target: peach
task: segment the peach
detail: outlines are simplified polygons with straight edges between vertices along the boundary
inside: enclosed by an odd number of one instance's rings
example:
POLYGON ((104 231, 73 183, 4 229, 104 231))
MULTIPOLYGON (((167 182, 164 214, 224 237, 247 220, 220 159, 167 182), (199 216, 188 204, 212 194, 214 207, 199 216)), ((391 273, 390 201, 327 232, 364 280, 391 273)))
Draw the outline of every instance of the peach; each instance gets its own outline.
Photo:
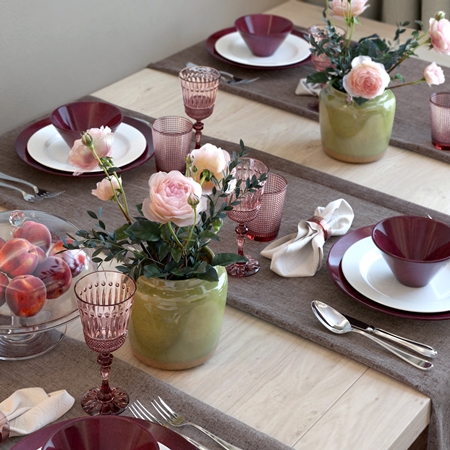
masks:
POLYGON ((6 302, 12 313, 20 317, 30 317, 36 315, 42 308, 46 300, 46 290, 44 282, 38 278, 32 275, 20 275, 11 280, 5 290, 5 296, 6 302))
MULTIPOLYGON (((62 259, 68 264, 70 268, 72 273, 72 277, 76 277, 82 272, 85 267, 87 259, 87 255, 84 251, 80 249, 74 250, 69 250, 64 247, 64 243, 62 240, 58 240, 50 250, 49 256, 54 256, 58 257, 62 259)), ((72 244, 75 240, 68 238, 66 240, 67 244, 72 244)))
POLYGON ((32 274, 42 280, 45 285, 48 299, 54 299, 59 297, 63 294, 70 288, 72 281, 72 276, 70 268, 66 262, 60 258, 53 256, 49 256, 39 263, 32 274))
POLYGON ((47 252, 50 247, 51 243, 51 234, 49 230, 45 225, 32 221, 25 221, 22 226, 14 231, 13 238, 22 238, 26 239, 31 243, 41 248, 46 252, 47 252))
POLYGON ((2 306, 5 302, 5 294, 6 288, 9 282, 9 280, 7 276, 5 274, 1 273, 0 274, 0 306, 2 306))
POLYGON ((28 240, 20 238, 13 238, 6 242, 0 250, 0 271, 12 278, 21 275, 31 274, 35 269, 39 261, 39 257, 35 248, 28 240))
POLYGON ((7 242, 4 238, 0 237, 0 250, 6 242, 7 242))

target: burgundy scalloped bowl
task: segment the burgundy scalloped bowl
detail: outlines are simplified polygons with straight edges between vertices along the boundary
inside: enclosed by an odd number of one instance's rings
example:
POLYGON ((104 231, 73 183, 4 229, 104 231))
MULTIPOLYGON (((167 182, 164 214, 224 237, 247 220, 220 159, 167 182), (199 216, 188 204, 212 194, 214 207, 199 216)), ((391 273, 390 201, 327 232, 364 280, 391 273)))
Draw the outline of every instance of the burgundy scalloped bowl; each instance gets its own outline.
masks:
POLYGON ((396 278, 401 284, 411 287, 422 287, 428 284, 439 271, 446 266, 450 259, 450 226, 442 222, 427 217, 417 216, 395 216, 383 220, 376 224, 372 232, 372 239, 396 278))
POLYGON ((102 126, 108 126, 113 133, 123 121, 123 113, 118 107, 104 102, 87 101, 85 102, 76 102, 63 105, 57 108, 51 113, 50 120, 53 125, 70 148, 73 147, 74 141, 81 138, 81 133, 93 128, 99 128, 102 126))
POLYGON ((75 449, 80 450, 158 450, 159 448, 157 441, 149 430, 144 426, 128 418, 115 416, 99 415, 100 416, 85 417, 81 418, 58 430, 50 437, 42 448, 42 450, 71 450, 75 449))
POLYGON ((283 17, 269 14, 252 14, 239 17, 235 22, 235 26, 248 47, 255 56, 266 57, 273 55, 279 47, 293 30, 294 24, 289 20, 283 17))

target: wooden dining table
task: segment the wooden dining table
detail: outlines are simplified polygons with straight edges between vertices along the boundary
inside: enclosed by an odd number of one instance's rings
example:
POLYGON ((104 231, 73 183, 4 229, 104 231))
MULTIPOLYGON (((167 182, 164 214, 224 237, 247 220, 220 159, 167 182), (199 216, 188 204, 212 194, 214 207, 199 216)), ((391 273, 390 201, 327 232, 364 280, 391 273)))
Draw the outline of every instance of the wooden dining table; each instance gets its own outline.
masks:
MULTIPOLYGON (((416 390, 349 358, 233 307, 227 306, 220 342, 217 351, 211 359, 199 367, 184 371, 163 371, 146 366, 135 358, 128 343, 116 352, 116 356, 202 401, 295 449, 395 449, 424 448, 430 415, 430 398, 416 390)), ((294 162, 444 213, 450 213, 450 180, 447 163, 406 150, 390 146, 385 156, 377 162, 363 165, 343 163, 328 157, 321 149, 319 124, 315 121, 220 90, 213 115, 205 120, 205 134, 236 143, 241 139, 249 146, 294 162)), ((160 71, 146 68, 91 94, 96 97, 154 118, 169 115, 185 116, 178 77, 160 71)), ((291 18, 296 25, 305 27, 321 21, 322 8, 294 0, 290 0, 267 12, 291 18)), ((393 37, 394 26, 361 18, 361 25, 356 28, 355 38, 376 33, 393 37)), ((448 65, 447 59, 422 47, 418 53, 422 59, 448 65)), ((83 340, 80 323, 77 319, 69 324, 67 335, 83 340)), ((424 114, 428 114, 428 105, 424 105, 424 114)))

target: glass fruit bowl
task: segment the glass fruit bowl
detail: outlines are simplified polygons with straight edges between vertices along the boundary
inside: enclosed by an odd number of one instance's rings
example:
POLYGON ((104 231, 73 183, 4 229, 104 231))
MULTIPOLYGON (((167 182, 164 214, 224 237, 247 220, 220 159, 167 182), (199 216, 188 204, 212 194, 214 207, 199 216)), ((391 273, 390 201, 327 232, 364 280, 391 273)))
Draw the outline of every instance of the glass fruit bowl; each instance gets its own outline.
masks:
MULTIPOLYGON (((19 303, 14 302, 14 295, 9 295, 9 301, 0 298, 0 360, 15 360, 31 358, 47 352, 60 342, 66 332, 66 324, 78 316, 78 309, 75 295, 72 287, 79 278, 96 269, 95 265, 87 255, 83 254, 77 262, 76 268, 70 263, 71 278, 60 291, 50 295, 50 290, 47 288, 45 301, 37 313, 24 312, 18 307, 12 311, 19 303)), ((41 211, 24 210, 22 211, 10 211, 0 212, 0 272, 7 272, 9 287, 14 277, 14 268, 8 273, 8 265, 5 261, 11 252, 6 251, 5 243, 17 237, 25 238, 24 234, 17 234, 17 229, 25 230, 23 223, 30 222, 45 225, 50 233, 49 243, 50 247, 46 252, 46 256, 52 255, 52 250, 60 239, 69 235, 73 236, 77 229, 74 225, 60 218, 41 211)), ((44 267, 40 273, 32 272, 39 278, 44 281, 48 270, 44 267)), ((0 273, 0 277, 7 278, 0 273)), ((0 279, 0 293, 2 288, 0 279)), ((33 290, 31 295, 35 295, 33 290)))

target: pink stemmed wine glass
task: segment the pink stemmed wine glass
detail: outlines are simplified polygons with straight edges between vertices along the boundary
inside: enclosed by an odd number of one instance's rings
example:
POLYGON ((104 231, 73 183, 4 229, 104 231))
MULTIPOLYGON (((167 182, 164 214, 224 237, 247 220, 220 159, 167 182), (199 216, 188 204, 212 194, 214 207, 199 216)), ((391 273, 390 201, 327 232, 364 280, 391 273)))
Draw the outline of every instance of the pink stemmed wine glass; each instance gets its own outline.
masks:
POLYGON ((113 358, 112 353, 121 347, 125 341, 127 333, 130 314, 136 288, 135 282, 128 276, 119 272, 111 271, 99 271, 90 273, 77 281, 74 288, 77 300, 85 341, 90 349, 99 353, 97 361, 100 365, 100 372, 102 380, 101 386, 92 388, 85 393, 81 402, 83 410, 91 416, 102 415, 119 414, 124 411, 130 401, 128 395, 123 389, 109 386, 109 375, 113 358))
POLYGON ((182 91, 184 105, 186 114, 196 121, 193 126, 195 130, 196 149, 200 148, 200 143, 202 132, 204 126, 201 121, 210 116, 213 112, 221 75, 216 69, 209 67, 197 66, 183 69, 179 74, 182 91))
MULTIPOLYGON (((234 263, 226 267, 229 276, 242 277, 250 276, 258 272, 260 268, 259 262, 251 256, 244 254, 244 246, 246 235, 248 231, 247 223, 255 219, 261 206, 262 199, 265 181, 262 181, 259 188, 252 192, 246 192, 240 200, 240 204, 233 207, 233 210, 227 212, 227 216, 233 221, 238 223, 235 229, 237 236, 238 254, 246 257, 249 261, 234 263)), ((264 163, 256 159, 243 157, 235 169, 235 176, 236 180, 242 180, 242 184, 245 185, 247 179, 251 179, 255 175, 258 179, 263 174, 268 173, 269 169, 264 163)), ((233 194, 230 199, 233 201, 235 197, 233 194)))

